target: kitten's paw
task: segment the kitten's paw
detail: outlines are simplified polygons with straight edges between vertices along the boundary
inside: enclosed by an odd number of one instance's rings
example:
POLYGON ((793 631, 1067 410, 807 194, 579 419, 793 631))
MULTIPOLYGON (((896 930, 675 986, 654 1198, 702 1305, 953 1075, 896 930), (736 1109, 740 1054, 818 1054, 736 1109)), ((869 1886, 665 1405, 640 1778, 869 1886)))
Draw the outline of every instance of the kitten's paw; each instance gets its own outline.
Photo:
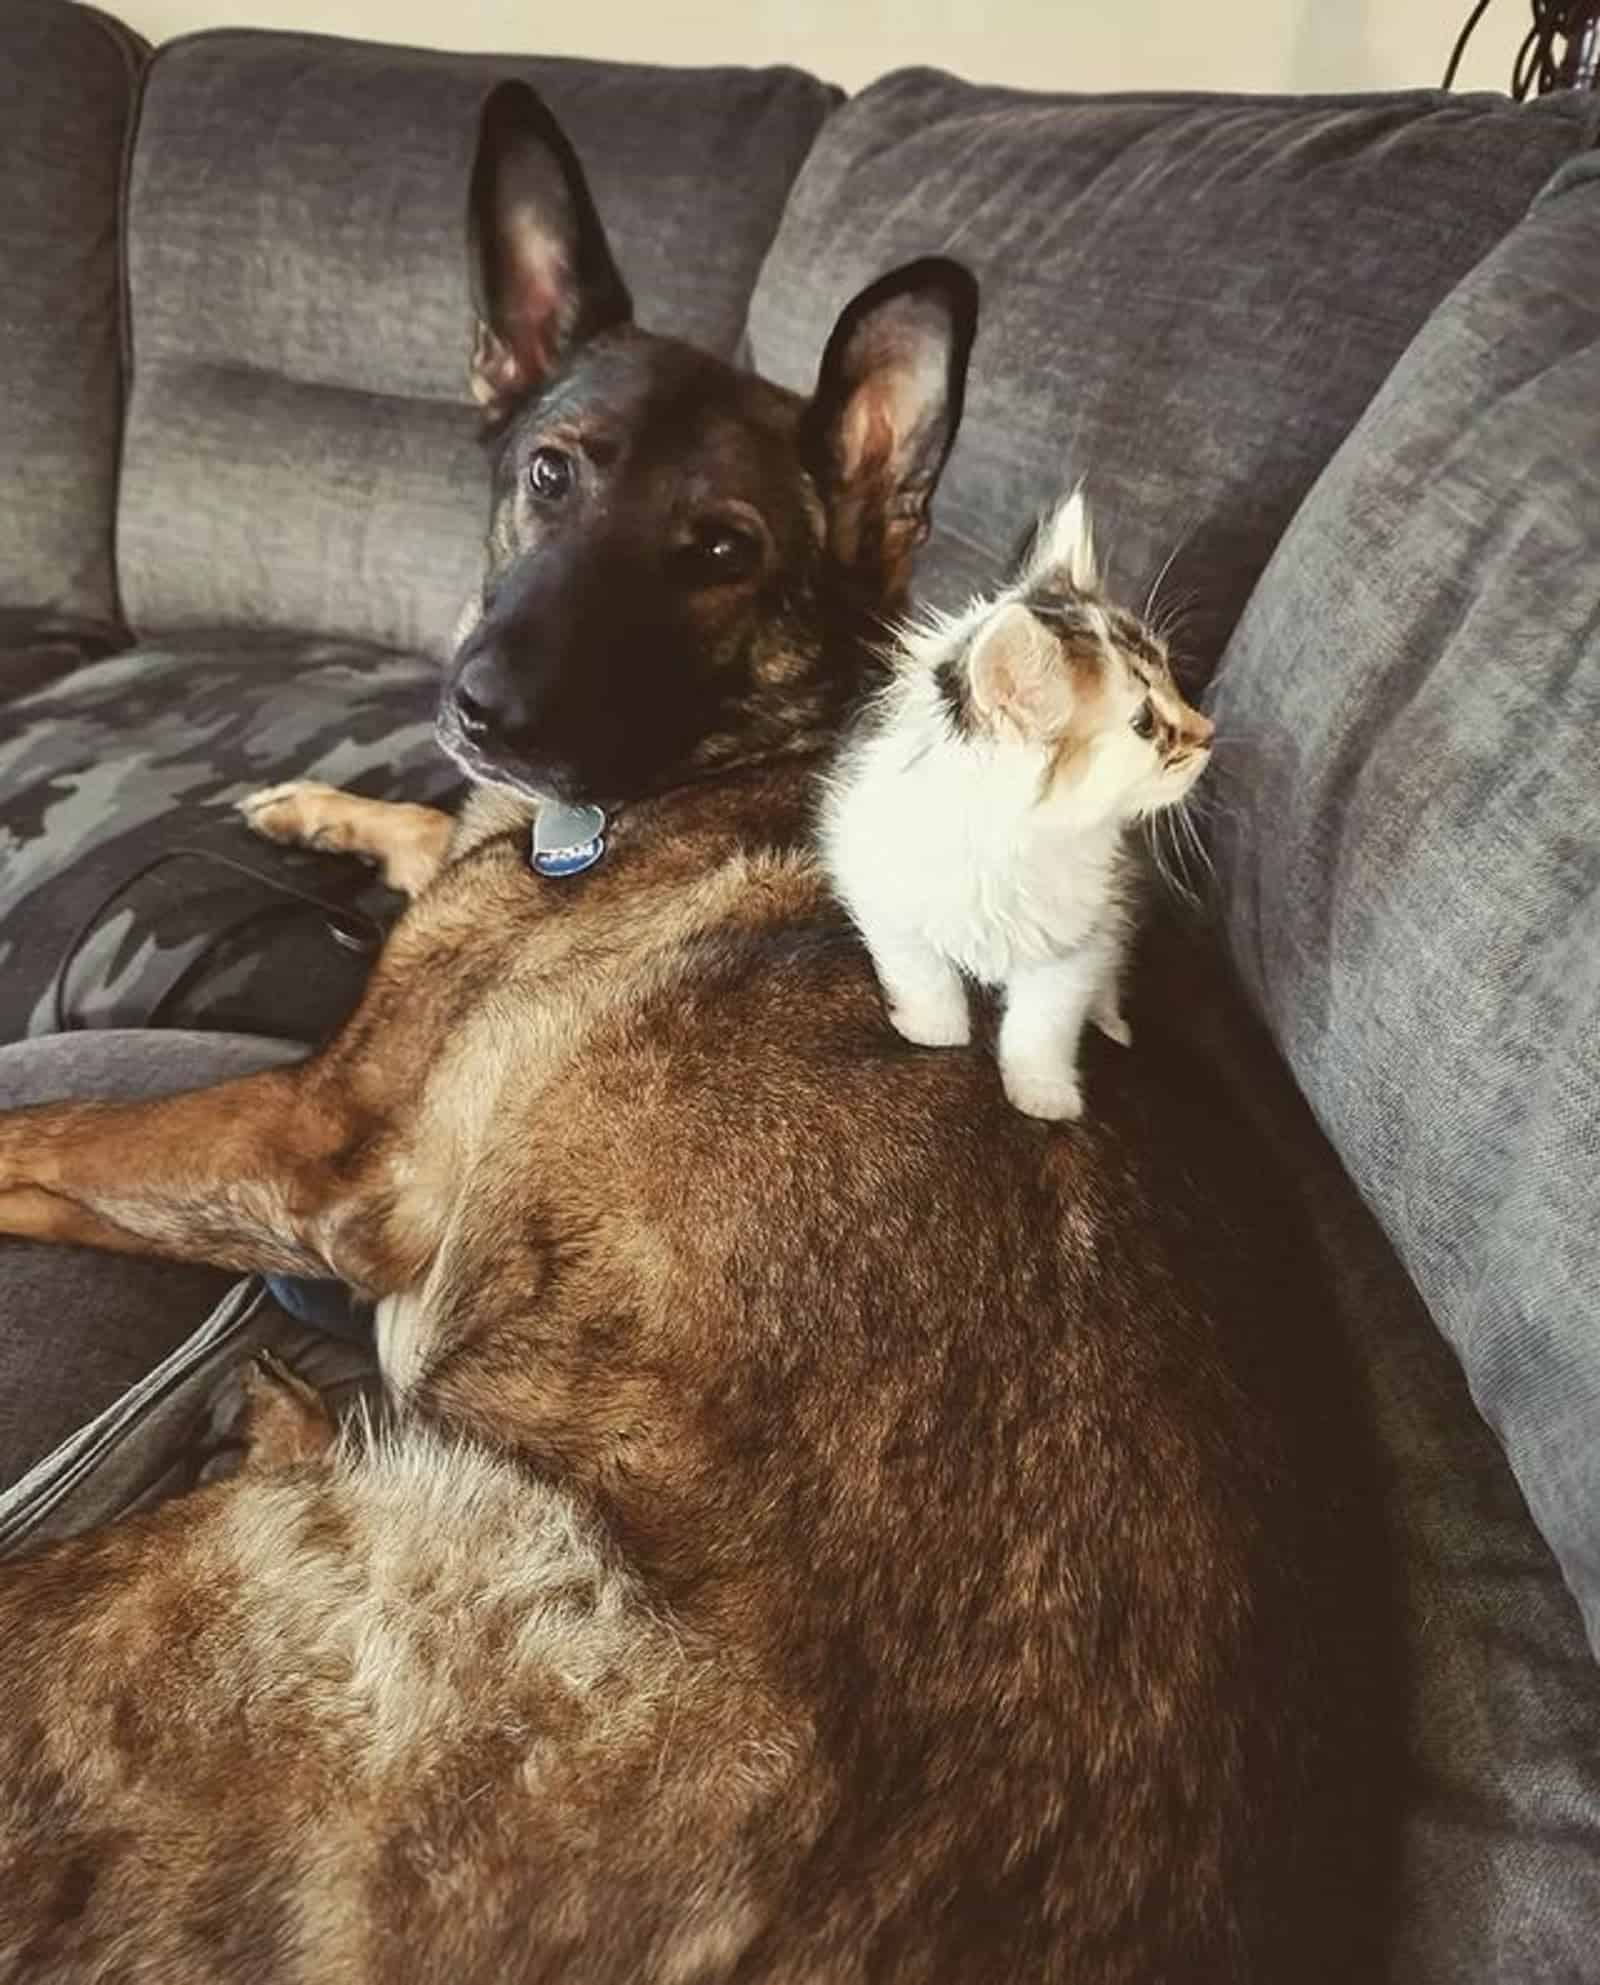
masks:
POLYGON ((1045 1121, 1072 1121, 1082 1117, 1084 1110, 1082 1091, 1074 1074, 1051 1068, 1012 1067, 1002 1067, 1002 1081, 1008 1100, 1022 1113, 1045 1121))
POLYGON ((914 1004, 902 1002, 890 1006, 889 1015, 892 1025, 903 1038, 916 1045, 936 1048, 968 1045, 971 1038, 970 1016, 964 1003, 925 1002, 914 1004))
POLYGON ((1104 1012, 1093 1015, 1093 1023, 1104 1035, 1121 1046, 1130 1047, 1133 1039, 1131 1027, 1119 1011, 1104 1012))

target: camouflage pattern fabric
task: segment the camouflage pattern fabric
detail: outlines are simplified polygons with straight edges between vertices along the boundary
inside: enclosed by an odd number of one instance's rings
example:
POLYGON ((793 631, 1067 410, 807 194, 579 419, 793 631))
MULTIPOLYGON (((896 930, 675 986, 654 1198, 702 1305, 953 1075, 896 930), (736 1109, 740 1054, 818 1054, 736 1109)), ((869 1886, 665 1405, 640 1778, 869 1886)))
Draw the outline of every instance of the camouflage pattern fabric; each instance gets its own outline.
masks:
POLYGON ((369 960, 334 940, 325 917, 272 887, 275 882, 389 922, 401 904, 356 864, 271 846, 248 833, 231 804, 254 787, 306 774, 371 795, 450 803, 460 779, 433 746, 431 723, 438 671, 429 661, 338 642, 221 636, 172 639, 90 663, 0 706, 0 1040, 55 1031, 60 1026, 143 1026, 192 965, 195 976, 160 1016, 164 1024, 225 1028, 313 1041, 338 1023, 361 990, 369 960), (145 864, 183 849, 247 864, 252 876, 184 854, 138 877, 145 864), (56 984, 64 953, 81 932, 84 941, 63 987, 56 984), (218 932, 242 924, 234 939, 217 945, 218 932))

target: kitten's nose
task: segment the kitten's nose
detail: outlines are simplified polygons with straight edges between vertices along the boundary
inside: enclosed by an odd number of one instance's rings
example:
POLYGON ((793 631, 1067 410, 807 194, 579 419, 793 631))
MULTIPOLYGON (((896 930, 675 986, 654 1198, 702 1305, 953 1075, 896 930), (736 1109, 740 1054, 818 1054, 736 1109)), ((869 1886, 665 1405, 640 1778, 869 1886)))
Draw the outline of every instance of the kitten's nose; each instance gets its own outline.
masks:
POLYGON ((1212 720, 1198 713, 1193 713, 1189 718, 1185 728, 1185 742, 1190 748, 1200 750, 1209 749, 1215 732, 1215 726, 1212 720))

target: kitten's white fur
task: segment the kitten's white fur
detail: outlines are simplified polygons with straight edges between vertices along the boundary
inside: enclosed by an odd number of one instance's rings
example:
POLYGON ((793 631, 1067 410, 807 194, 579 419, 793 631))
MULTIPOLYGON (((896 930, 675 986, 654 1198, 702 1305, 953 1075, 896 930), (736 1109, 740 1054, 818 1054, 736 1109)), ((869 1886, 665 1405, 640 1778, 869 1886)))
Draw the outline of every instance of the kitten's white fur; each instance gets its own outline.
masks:
POLYGON ((1182 703, 1165 668, 1124 654, 1100 593, 1087 508, 1076 490, 1041 529, 1036 552, 1018 583, 953 617, 932 615, 900 632, 890 685, 847 742, 825 790, 820 835, 823 862, 871 952, 896 1029, 926 1047, 961 1045, 971 1038, 965 976, 1005 990, 998 1049, 1005 1093, 1025 1113, 1054 1120, 1082 1114, 1077 1045, 1087 1020, 1124 1045, 1132 1039, 1120 1010, 1118 981, 1132 921, 1125 830, 1131 821, 1181 798, 1205 764, 1211 726, 1182 703), (1065 659, 1059 637, 1022 602, 1043 585, 1068 595, 1077 617, 1078 666, 1065 659), (956 719, 938 678, 948 664, 964 669, 969 722, 956 719), (1148 702, 1161 719, 1167 740, 1137 736, 1133 721, 1148 702), (1084 660, 1085 638, 1101 652, 1084 660))

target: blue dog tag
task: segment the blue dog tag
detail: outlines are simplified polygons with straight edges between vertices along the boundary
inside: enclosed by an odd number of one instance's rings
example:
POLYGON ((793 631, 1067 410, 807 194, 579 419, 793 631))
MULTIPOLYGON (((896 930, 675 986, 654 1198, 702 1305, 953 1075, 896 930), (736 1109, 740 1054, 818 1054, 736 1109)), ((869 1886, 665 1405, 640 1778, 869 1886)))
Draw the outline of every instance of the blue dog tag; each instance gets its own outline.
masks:
POLYGON ((594 805, 570 806, 552 802, 541 805, 533 825, 529 862, 536 873, 549 878, 565 878, 582 872, 596 864, 605 852, 606 815, 602 809, 594 805))

